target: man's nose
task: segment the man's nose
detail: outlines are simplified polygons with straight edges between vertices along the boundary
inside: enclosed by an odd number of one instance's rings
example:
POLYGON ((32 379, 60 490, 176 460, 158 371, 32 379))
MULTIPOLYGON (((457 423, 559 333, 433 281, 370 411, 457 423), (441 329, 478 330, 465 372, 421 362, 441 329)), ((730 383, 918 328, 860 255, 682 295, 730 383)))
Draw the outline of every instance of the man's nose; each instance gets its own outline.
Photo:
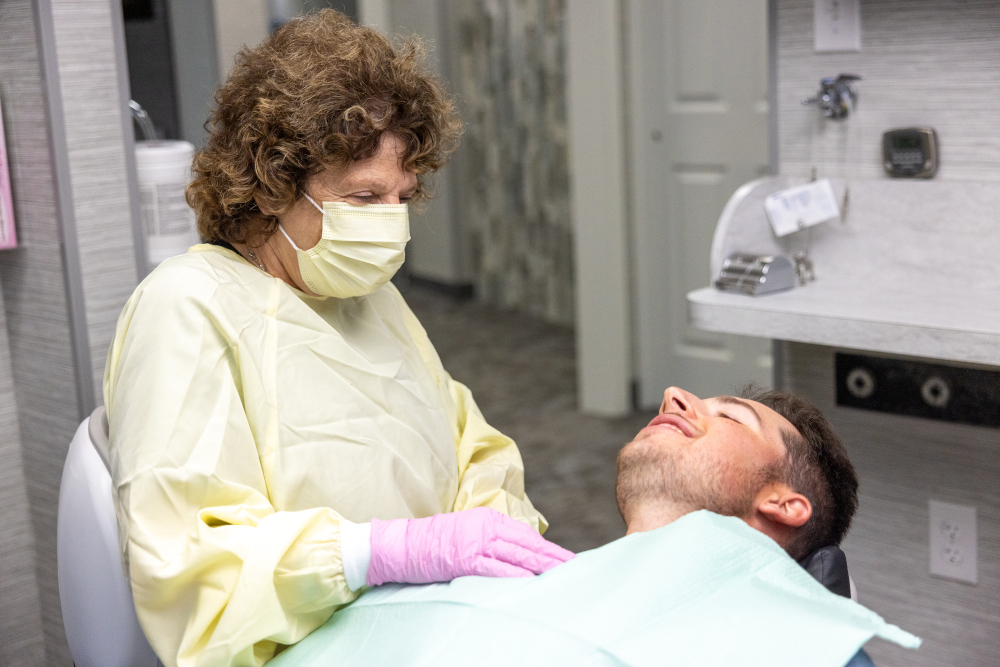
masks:
POLYGON ((697 405, 701 402, 698 397, 678 387, 669 387, 664 394, 664 399, 659 412, 662 414, 668 412, 678 412, 692 418, 697 416, 697 405))

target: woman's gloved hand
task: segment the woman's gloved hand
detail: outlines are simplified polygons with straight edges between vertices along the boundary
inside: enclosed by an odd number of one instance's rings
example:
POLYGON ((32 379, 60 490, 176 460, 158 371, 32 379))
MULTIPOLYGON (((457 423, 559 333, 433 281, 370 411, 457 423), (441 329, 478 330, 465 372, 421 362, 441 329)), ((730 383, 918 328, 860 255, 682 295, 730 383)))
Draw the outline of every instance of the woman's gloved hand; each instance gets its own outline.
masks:
POLYGON ((449 581, 457 577, 471 575, 495 577, 525 577, 544 572, 574 557, 573 553, 546 540, 532 528, 493 509, 480 507, 473 509, 418 519, 372 520, 370 536, 371 560, 367 575, 367 585, 372 586, 390 582, 418 584, 449 581))

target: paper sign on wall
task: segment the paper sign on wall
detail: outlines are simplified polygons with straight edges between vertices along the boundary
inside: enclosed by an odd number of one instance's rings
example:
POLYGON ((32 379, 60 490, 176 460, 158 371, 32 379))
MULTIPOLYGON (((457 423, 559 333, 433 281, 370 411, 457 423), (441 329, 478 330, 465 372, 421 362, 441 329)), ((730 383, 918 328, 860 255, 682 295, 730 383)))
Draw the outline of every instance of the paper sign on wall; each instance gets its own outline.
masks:
POLYGON ((780 237, 839 217, 840 211, 829 179, 821 179, 804 185, 790 188, 771 194, 765 198, 764 206, 776 236, 780 237))
POLYGON ((12 194, 3 124, 2 108, 0 108, 0 249, 8 249, 16 247, 16 240, 12 194))

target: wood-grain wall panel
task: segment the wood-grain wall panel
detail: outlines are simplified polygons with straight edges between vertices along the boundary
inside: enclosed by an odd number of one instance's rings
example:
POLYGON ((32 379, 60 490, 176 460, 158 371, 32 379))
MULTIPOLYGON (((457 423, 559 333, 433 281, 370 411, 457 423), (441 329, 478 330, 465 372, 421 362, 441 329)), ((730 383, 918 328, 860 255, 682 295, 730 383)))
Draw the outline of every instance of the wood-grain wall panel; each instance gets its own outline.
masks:
MULTIPOLYGON (((39 659, 50 665, 72 664, 63 630, 57 580, 56 529, 59 484, 68 443, 89 403, 99 400, 104 362, 119 312, 137 282, 126 161, 122 102, 115 50, 114 5, 106 0, 53 1, 1 0, 0 5, 0 85, 20 247, 0 254, 0 273, 11 365, 6 375, 0 362, 0 394, 5 380, 13 386, 20 439, 21 473, 10 464, 0 485, 0 493, 13 494, 19 476, 28 504, 5 503, 4 526, 30 525, 30 556, 17 538, 5 544, 0 557, 6 570, 9 558, 26 560, 32 568, 34 593, 4 598, 3 617, 16 599, 24 609, 18 618, 34 628, 35 640, 25 641, 25 631, 5 622, 0 627, 0 664, 42 664, 30 657, 35 642, 39 659), (14 663, 3 659, 5 649, 23 645, 28 651, 14 663)), ((26 586, 24 578, 11 578, 12 585, 26 586)))
POLYGON ((990 119, 996 117, 1000 90, 1000 0, 865 0, 861 3, 862 47, 860 52, 820 53, 813 52, 813 0, 778 0, 777 88, 780 165, 781 174, 808 176, 812 164, 818 164, 820 176, 849 176, 853 178, 884 178, 880 157, 882 132, 895 127, 930 124, 938 131, 941 148, 939 179, 1000 181, 1000 137, 990 119), (820 132, 814 142, 813 133, 818 113, 815 107, 803 106, 800 101, 817 93, 820 78, 851 72, 865 77, 858 84, 860 96, 856 114, 845 122, 819 122, 820 132))
MULTIPOLYGON (((33 550, 27 557, 37 584, 33 600, 22 600, 22 622, 33 624, 38 647, 23 663, 21 658, 7 664, 69 664, 59 616, 51 613, 58 608, 54 563, 54 517, 62 462, 78 409, 63 260, 44 73, 40 52, 35 10, 31 0, 5 0, 0 3, 0 84, 19 244, 16 250, 0 252, 0 283, 3 291, 10 356, 10 373, 16 399, 22 463, 22 479, 29 507, 15 517, 5 517, 4 525, 18 525, 17 520, 30 522, 33 550), (52 558, 45 554, 46 548, 53 551, 52 558)), ((12 641, 6 630, 1 643, 12 641)), ((13 513, 16 504, 4 508, 13 513)))
POLYGON ((74 214, 86 316, 95 402, 101 404, 104 365, 119 314, 137 282, 127 168, 124 151, 132 144, 123 134, 123 106, 119 91, 118 64, 115 55, 115 36, 111 2, 97 0, 52 0, 52 7, 73 200, 74 214))
POLYGON ((39 594, 35 570, 35 546, 23 464, 18 414, 2 296, 0 296, 0 523, 3 527, 3 536, 0 540, 0 665, 12 665, 39 666, 44 664, 44 645, 39 594))
MULTIPOLYGON (((861 504, 855 525, 844 546, 863 602, 895 623, 925 638, 925 645, 915 653, 874 641, 870 651, 880 667, 939 665, 986 666, 1000 664, 1000 639, 996 632, 1000 618, 1000 429, 980 428, 836 407, 832 348, 779 342, 784 387, 811 398, 826 412, 846 442, 861 478, 861 504), (979 511, 979 585, 973 586, 929 577, 928 499, 975 505, 979 511)), ((807 176, 815 164, 820 176, 885 179, 880 160, 881 132, 899 126, 930 125, 937 129, 941 146, 940 181, 1000 181, 1000 135, 994 130, 1000 91, 1000 0, 864 0, 861 4, 862 49, 855 53, 814 53, 813 48, 813 0, 774 0, 778 168, 781 174, 807 176), (801 105, 802 100, 815 94, 820 78, 841 73, 861 74, 859 106, 845 122, 821 121, 815 108, 801 105)))
POLYGON ((924 645, 915 653, 884 642, 873 642, 869 650, 879 667, 960 665, 964 667, 995 666, 1000 660, 1000 638, 995 631, 1000 620, 1000 430, 839 407, 835 405, 834 349, 825 347, 784 342, 786 389, 810 398, 826 414, 846 444, 860 478, 860 507, 852 530, 844 544, 861 602, 896 624, 924 638, 924 645), (977 586, 930 577, 928 499, 933 499, 978 507, 979 582, 977 586))

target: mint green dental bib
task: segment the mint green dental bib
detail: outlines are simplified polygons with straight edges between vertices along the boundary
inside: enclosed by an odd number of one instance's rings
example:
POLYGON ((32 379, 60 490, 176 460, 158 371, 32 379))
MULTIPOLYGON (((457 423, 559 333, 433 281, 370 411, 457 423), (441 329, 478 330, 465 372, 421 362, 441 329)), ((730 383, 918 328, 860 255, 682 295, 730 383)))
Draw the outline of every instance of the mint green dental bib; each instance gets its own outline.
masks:
POLYGON ((523 667, 527 665, 667 665, 715 667, 842 667, 874 635, 915 649, 921 641, 850 600, 831 594, 803 570, 773 541, 740 521, 702 511, 691 514, 657 531, 632 535, 591 551, 539 577, 527 579, 462 578, 447 584, 420 586, 385 586, 372 590, 336 614, 326 624, 268 664, 274 667, 390 665, 462 665, 523 667))

